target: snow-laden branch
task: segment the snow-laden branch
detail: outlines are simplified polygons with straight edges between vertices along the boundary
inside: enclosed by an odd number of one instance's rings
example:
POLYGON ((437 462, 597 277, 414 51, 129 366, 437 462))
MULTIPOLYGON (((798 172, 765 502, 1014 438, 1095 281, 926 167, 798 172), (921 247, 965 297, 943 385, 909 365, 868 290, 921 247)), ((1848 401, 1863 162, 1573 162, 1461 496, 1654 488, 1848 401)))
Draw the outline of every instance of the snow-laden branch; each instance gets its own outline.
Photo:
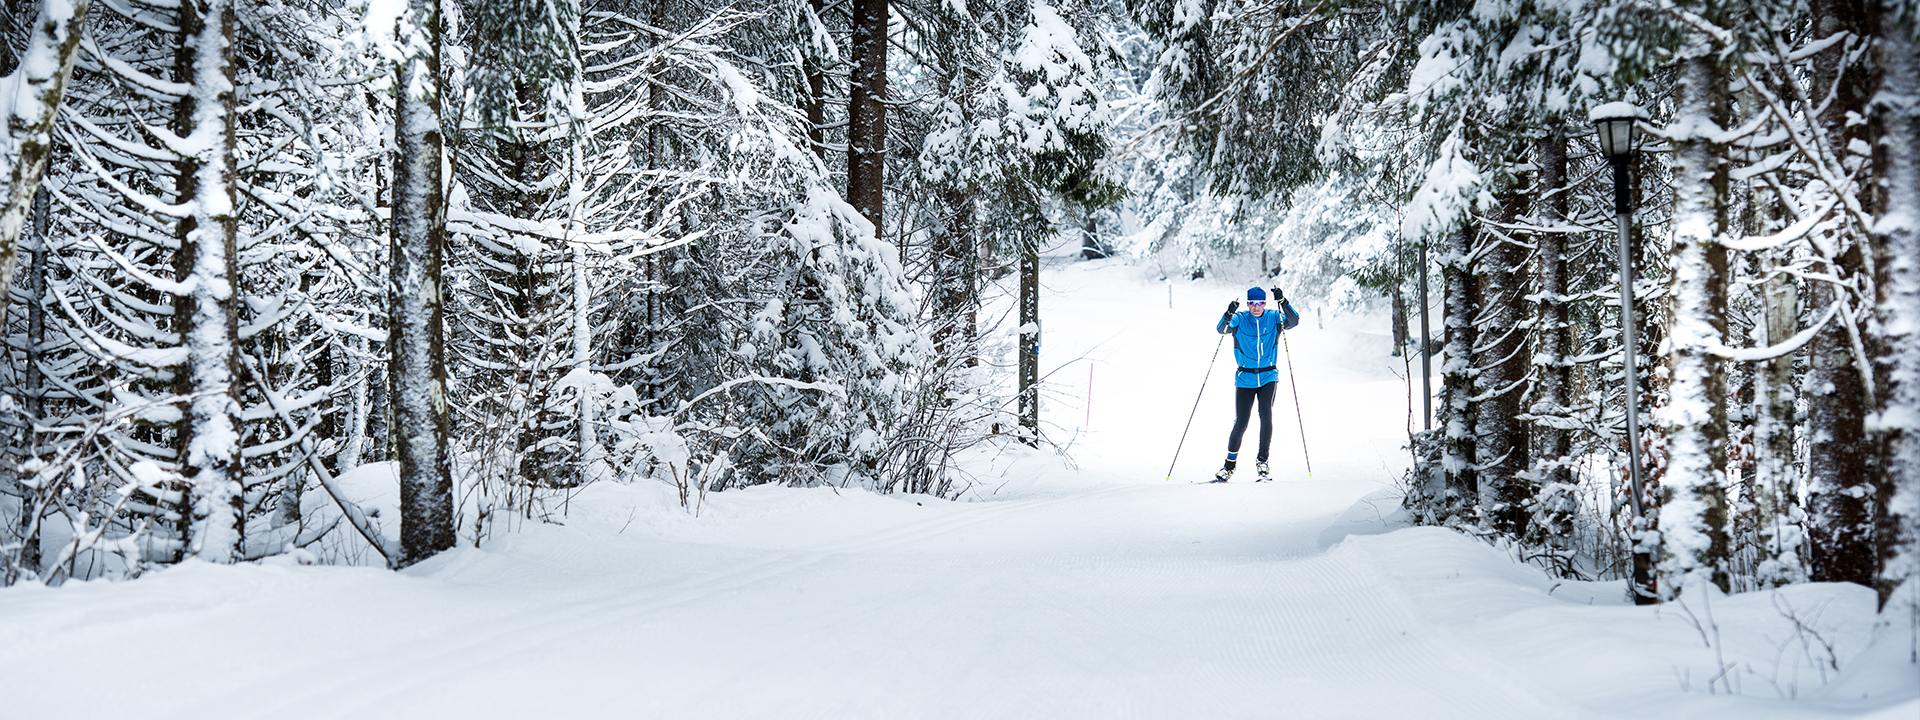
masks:
POLYGON ((1817 212, 1804 215, 1791 225, 1772 235, 1720 240, 1720 244, 1732 250, 1745 251, 1760 251, 1782 246, 1791 242, 1805 238, 1825 220, 1838 203, 1838 199, 1830 197, 1831 201, 1818 208, 1817 212))
POLYGON ((1134 137, 1102 163, 1109 162, 1130 155, 1141 142, 1162 132, 1171 127, 1185 126, 1204 113, 1216 103, 1239 90, 1253 75, 1270 55, 1284 42, 1302 29, 1313 24, 1322 8, 1326 7, 1330 0, 1318 0, 1314 6, 1300 16, 1283 32, 1277 34, 1253 60, 1240 69, 1221 89, 1193 109, 1163 119, 1134 137))
POLYGON ((729 380, 684 403, 671 417, 677 420, 679 416, 703 400, 728 391, 737 386, 749 383, 758 383, 770 385, 783 385, 802 390, 812 390, 834 395, 845 396, 845 389, 836 383, 826 382, 804 382, 785 378, 754 375, 729 380))
MULTIPOLYGON (((401 549, 397 543, 385 537, 377 527, 373 525, 356 503, 348 500, 322 462, 309 437, 302 434, 299 443, 300 447, 316 476, 350 523, 371 546, 382 555, 389 567, 393 566, 395 558, 401 557, 401 549)), ((246 361, 259 362, 256 358, 242 357, 241 367, 260 390, 270 406, 291 432, 298 432, 299 425, 282 408, 279 396, 264 379, 266 372, 257 369, 246 361)))
POLYGON ((1734 348, 1718 343, 1710 343, 1702 347, 1705 351, 1721 358, 1738 362, 1759 362, 1783 357, 1797 351, 1811 341, 1835 317, 1843 303, 1834 303, 1820 320, 1787 340, 1777 344, 1761 348, 1734 348))

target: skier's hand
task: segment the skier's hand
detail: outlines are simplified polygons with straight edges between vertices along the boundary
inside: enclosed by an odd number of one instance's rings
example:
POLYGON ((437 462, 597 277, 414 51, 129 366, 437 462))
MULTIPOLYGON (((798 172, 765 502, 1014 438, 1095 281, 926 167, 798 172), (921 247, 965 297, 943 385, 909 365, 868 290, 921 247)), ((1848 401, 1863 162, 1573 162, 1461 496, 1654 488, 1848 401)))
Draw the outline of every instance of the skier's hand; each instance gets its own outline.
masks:
POLYGON ((1270 292, 1276 304, 1282 302, 1286 301, 1284 294, 1278 287, 1274 288, 1270 288, 1270 292))
POLYGON ((1231 301, 1226 312, 1227 315, 1231 315, 1237 311, 1239 306, 1238 300, 1231 301))

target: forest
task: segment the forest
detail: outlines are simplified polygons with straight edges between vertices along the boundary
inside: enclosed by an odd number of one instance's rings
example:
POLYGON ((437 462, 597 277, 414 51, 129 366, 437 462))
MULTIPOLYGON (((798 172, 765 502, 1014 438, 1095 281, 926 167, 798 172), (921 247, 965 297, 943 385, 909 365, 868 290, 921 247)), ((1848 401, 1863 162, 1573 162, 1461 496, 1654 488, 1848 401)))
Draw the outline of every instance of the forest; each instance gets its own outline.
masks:
POLYGON ((667 483, 682 501, 766 483, 952 497, 966 480, 956 454, 996 442, 1059 448, 1045 425, 1039 249, 1063 236, 1170 278, 1261 278, 1316 312, 1384 307, 1409 370, 1409 417, 1404 507, 1413 523, 1455 528, 1571 579, 1628 579, 1634 602, 1658 603, 1699 582, 1730 592, 1836 580, 1876 588, 1883 604, 1920 564, 1920 7, 1910 0, 1004 0, 6 0, 0 280, 8 289, 0 322, 0 585, 134 577, 191 559, 230 564, 300 551, 325 562, 399 568, 551 518, 588 483, 667 483), (399 519, 364 508, 346 479, 381 464, 398 480, 399 519), (1603 147, 1596 126, 1632 120, 1632 145, 1603 147))

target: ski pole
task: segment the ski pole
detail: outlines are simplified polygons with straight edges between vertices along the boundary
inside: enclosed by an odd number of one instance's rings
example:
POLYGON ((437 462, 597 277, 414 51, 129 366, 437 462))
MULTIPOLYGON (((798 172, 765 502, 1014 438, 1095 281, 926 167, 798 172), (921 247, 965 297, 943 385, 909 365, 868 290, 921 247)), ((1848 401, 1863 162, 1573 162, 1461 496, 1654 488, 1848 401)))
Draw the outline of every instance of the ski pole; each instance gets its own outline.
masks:
POLYGON ((1204 388, 1211 374, 1211 369, 1217 360, 1218 353, 1224 342, 1224 333, 1217 342, 1215 351, 1209 363, 1207 373, 1203 380, 1193 408, 1176 450, 1173 460, 1170 464, 1168 473, 1165 479, 1170 481, 1177 460, 1194 418, 1197 414, 1197 409, 1204 392, 1204 388))
POLYGON ((1290 353, 1290 348, 1285 337, 1285 323, 1283 319, 1281 326, 1280 334, 1287 359, 1290 383, 1296 408, 1296 419, 1299 424, 1306 467, 1308 477, 1312 476, 1310 454, 1307 450, 1307 444, 1304 432, 1304 421, 1301 412, 1296 381, 1294 377, 1290 353))

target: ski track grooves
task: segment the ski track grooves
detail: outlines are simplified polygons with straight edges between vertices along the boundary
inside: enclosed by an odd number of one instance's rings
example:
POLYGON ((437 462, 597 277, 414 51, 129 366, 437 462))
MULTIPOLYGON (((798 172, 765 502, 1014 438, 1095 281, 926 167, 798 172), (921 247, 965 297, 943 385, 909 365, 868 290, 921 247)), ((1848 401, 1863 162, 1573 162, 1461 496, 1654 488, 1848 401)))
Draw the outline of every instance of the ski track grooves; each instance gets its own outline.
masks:
POLYGON ((465 632, 446 631, 441 637, 475 637, 471 641, 429 648, 383 648, 360 658, 371 661, 365 670, 344 674, 346 679, 288 697, 285 687, 300 687, 300 671, 282 672, 277 682, 267 683, 220 703, 227 709, 195 708, 171 716, 180 719, 214 717, 282 718, 287 717, 354 717, 411 691, 429 688, 472 669, 501 662, 523 652, 592 631, 619 617, 687 604, 719 592, 741 588, 809 566, 836 555, 931 537, 1006 515, 1117 490, 1107 487, 1088 494, 1018 502, 915 523, 872 537, 837 543, 817 550, 785 553, 681 580, 638 597, 619 595, 564 603, 547 608, 542 615, 502 626, 493 618, 468 623, 465 632), (332 710, 318 709, 348 697, 355 699, 332 710))

